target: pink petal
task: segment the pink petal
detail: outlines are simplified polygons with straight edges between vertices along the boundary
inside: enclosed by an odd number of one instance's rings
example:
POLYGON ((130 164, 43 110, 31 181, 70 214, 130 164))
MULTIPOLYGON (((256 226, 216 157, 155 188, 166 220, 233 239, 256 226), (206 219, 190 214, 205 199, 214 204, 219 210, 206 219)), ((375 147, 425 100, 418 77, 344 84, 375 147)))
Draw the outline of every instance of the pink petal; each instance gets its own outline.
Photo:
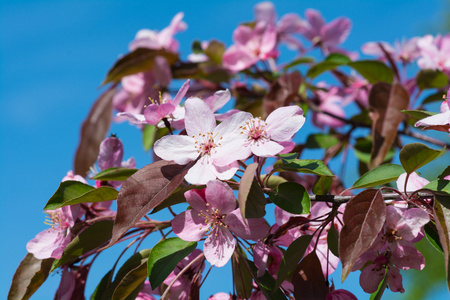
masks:
POLYGON ((320 36, 320 32, 321 28, 325 25, 325 21, 322 16, 317 10, 311 9, 307 9, 305 13, 308 22, 309 27, 307 31, 303 33, 307 38, 311 40, 315 38, 313 37, 320 36))
POLYGON ((147 122, 143 114, 134 113, 126 112, 119 112, 121 113, 117 113, 117 117, 125 119, 131 123, 139 125, 147 124, 147 122))
POLYGON ((213 180, 208 182, 206 187, 205 196, 207 201, 210 205, 210 209, 214 210, 218 209, 220 214, 224 214, 225 215, 233 211, 236 207, 236 201, 233 190, 225 183, 217 180, 213 180))
MULTIPOLYGON (((429 183, 429 181, 419 176, 417 173, 414 172, 410 174, 406 188, 407 193, 408 192, 412 192, 422 188, 423 187, 427 184, 429 183)), ((397 187, 400 191, 405 192, 404 187, 405 189, 405 182, 407 174, 408 173, 402 173, 398 178, 396 182, 397 186, 397 187)))
POLYGON ((109 168, 116 167, 120 167, 122 162, 123 156, 123 145, 121 141, 116 137, 109 137, 102 141, 100 145, 99 154, 97 160, 97 164, 100 170, 105 170, 109 168))
POLYGON ((173 231, 177 236, 186 241, 199 241, 205 234, 209 228, 205 221, 205 217, 197 215, 200 214, 195 210, 188 210, 181 213, 174 217, 172 221, 172 227, 173 231))
POLYGON ((137 94, 142 92, 144 88, 145 83, 144 74, 142 73, 139 73, 127 76, 126 76, 121 79, 122 88, 126 91, 133 94, 137 94))
POLYGON ((165 160, 169 161, 173 161, 178 164, 182 165, 186 164, 191 161, 196 160, 199 154, 195 148, 195 142, 193 138, 186 136, 172 135, 170 136, 165 136, 155 142, 154 147, 154 151, 156 155, 165 160))
POLYGON ((277 31, 282 34, 289 34, 300 33, 303 29, 305 26, 305 21, 301 19, 301 17, 294 13, 288 13, 281 18, 277 25, 277 31))
POLYGON ((153 66, 152 73, 154 76, 156 81, 157 81, 163 86, 168 86, 170 83, 172 79, 172 74, 171 70, 170 65, 166 58, 159 55, 155 57, 153 66))
POLYGON ((28 252, 32 253, 35 257, 39 259, 54 258, 58 259, 60 258, 65 247, 70 241, 65 242, 65 236, 64 231, 49 228, 39 233, 31 240, 27 243, 26 247, 28 252), (62 247, 63 245, 62 249, 57 249, 62 247))
POLYGON ((323 41, 327 43, 332 45, 336 45, 341 43, 345 41, 349 34, 352 24, 348 18, 341 17, 332 21, 326 25, 322 29, 322 35, 323 41))
POLYGON ((245 147, 246 140, 245 136, 240 138, 230 139, 224 141, 220 147, 218 147, 216 151, 212 157, 213 163, 217 166, 226 166, 238 160, 243 160, 247 158, 251 155, 251 151, 250 147, 245 147))
POLYGON ((246 112, 239 112, 234 114, 225 120, 216 127, 214 131, 214 135, 219 139, 221 144, 229 143, 235 140, 235 139, 239 139, 243 137, 240 133, 241 130, 240 127, 246 124, 244 123, 253 117, 251 114, 246 112))
POLYGON ((250 146, 250 148, 253 154, 260 157, 267 157, 274 156, 282 151, 285 148, 276 142, 272 141, 268 140, 270 141, 253 142, 250 146))
MULTIPOLYGON (((425 118, 415 123, 414 127, 424 126, 428 127, 429 126, 442 126, 447 127, 449 126, 450 118, 450 111, 446 111, 448 112, 441 113, 431 116, 425 118)), ((447 130, 443 130, 441 131, 445 131, 447 130)))
POLYGON ((258 268, 257 277, 260 277, 264 275, 267 265, 269 254, 268 246, 259 240, 256 245, 253 248, 253 257, 255 265, 258 268))
POLYGON ((260 58, 262 59, 266 59, 271 56, 270 54, 274 49, 276 46, 277 38, 277 34, 274 26, 269 25, 271 26, 267 26, 261 38, 260 53, 261 51, 260 58))
POLYGON ((399 245, 395 248, 392 252, 391 262, 397 267, 406 270, 413 268, 418 270, 422 270, 425 266, 425 260, 421 253, 413 246, 415 245, 411 243, 411 246, 399 245))
POLYGON ((228 89, 215 92, 213 96, 208 97, 205 101, 213 112, 215 112, 224 106, 230 99, 231 95, 230 91, 228 89))
POLYGON ((184 193, 186 200, 191 207, 198 212, 202 211, 206 211, 208 209, 206 205, 205 193, 205 189, 200 190, 194 189, 193 189, 184 193))
POLYGON ((392 267, 388 269, 387 274, 387 278, 389 287, 392 292, 401 292, 401 293, 405 292, 405 291, 402 285, 402 277, 398 268, 392 267))
POLYGON ((385 268, 379 269, 377 265, 373 264, 370 264, 364 268, 361 272, 360 279, 359 281, 362 288, 366 293, 373 293, 377 290, 379 285, 383 279, 385 274, 385 268))
POLYGON ((398 228, 400 234, 405 240, 410 241, 414 240, 422 230, 423 226, 427 224, 430 220, 429 216, 427 212, 420 208, 410 208, 404 212, 405 224, 405 228, 398 228))
POLYGON ((241 46, 245 46, 248 42, 250 40, 255 36, 253 29, 248 26, 242 25, 240 25, 234 30, 233 35, 233 40, 237 45, 241 46))
POLYGON ((245 239, 258 240, 264 238, 268 234, 270 227, 266 222, 264 218, 257 218, 247 219, 248 227, 244 223, 241 215, 239 209, 237 209, 232 212, 228 214, 224 220, 224 222, 233 233, 240 237, 245 239))
POLYGON ((152 125, 156 125, 165 117, 171 114, 175 110, 175 106, 171 103, 163 103, 161 104, 151 104, 146 107, 144 111, 144 116, 148 124, 152 125))
POLYGON ((230 259, 234 251, 235 246, 235 242, 234 238, 229 230, 223 227, 218 226, 210 233, 206 240, 204 244, 204 253, 205 257, 213 266, 220 267, 224 266, 230 259))
POLYGON ((231 163, 228 165, 224 166, 220 166, 214 165, 214 167, 213 171, 215 175, 218 179, 223 180, 227 180, 232 178, 235 174, 238 169, 238 164, 235 160, 235 162, 231 163))
MULTIPOLYGON (((189 183, 199 185, 206 184, 208 181, 217 179, 214 167, 209 156, 208 155, 204 155, 196 162, 194 166, 191 167, 185 177, 185 178, 189 183)), ((230 177, 229 179, 233 176, 230 177)))
POLYGON ((173 105, 178 106, 183 98, 187 92, 190 86, 190 80, 188 79, 181 87, 172 101, 173 105))
POLYGON ((254 10, 255 20, 258 22, 264 22, 268 24, 274 24, 276 20, 277 17, 274 5, 272 2, 268 1, 263 1, 265 2, 261 2, 256 5, 255 4, 254 10))
POLYGON ((305 120, 302 109, 297 106, 287 106, 285 107, 281 107, 275 110, 267 117, 266 122, 268 124, 266 128, 267 132, 270 134, 270 138, 276 141, 285 141, 290 139, 304 124, 305 120))
POLYGON ((216 125, 216 121, 213 113, 205 102, 199 98, 195 97, 191 97, 185 101, 185 125, 187 134, 190 136, 201 134, 212 133, 216 125))
POLYGON ((223 57, 223 65, 228 69, 234 72, 238 72, 242 70, 246 69, 258 62, 258 57, 251 53, 247 50, 243 48, 237 47, 234 45, 232 45, 224 52, 223 57))

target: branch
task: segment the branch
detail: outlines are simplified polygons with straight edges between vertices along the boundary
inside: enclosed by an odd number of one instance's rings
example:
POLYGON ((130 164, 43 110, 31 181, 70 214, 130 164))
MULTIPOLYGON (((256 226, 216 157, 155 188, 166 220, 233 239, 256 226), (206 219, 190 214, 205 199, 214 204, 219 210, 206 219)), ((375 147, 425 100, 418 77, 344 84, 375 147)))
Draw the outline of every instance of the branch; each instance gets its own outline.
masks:
MULTIPOLYGON (((330 202, 332 203, 341 204, 349 202, 356 195, 345 195, 347 196, 339 195, 311 195, 309 196, 311 201, 324 202, 330 202)), ((384 200, 394 200, 398 199, 402 197, 402 195, 397 193, 386 193, 382 194, 384 200)), ((429 199, 434 197, 433 193, 430 193, 420 192, 416 194, 420 199, 429 199)))

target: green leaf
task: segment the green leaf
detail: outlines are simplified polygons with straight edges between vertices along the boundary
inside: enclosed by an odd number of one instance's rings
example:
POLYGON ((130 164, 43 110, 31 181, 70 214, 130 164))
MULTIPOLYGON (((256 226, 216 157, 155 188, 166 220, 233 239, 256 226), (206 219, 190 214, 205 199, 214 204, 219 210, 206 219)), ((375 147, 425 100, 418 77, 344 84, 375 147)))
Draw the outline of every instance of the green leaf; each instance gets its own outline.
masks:
POLYGON ((424 228, 425 234, 428 240, 432 246, 436 248, 439 252, 444 253, 443 250, 441 243, 440 243, 438 231, 436 227, 436 225, 434 221, 431 221, 425 225, 424 228))
POLYGON ((440 71, 435 69, 424 69, 419 71, 417 75, 416 80, 418 86, 421 90, 425 89, 436 88, 443 88, 447 86, 448 84, 448 79, 447 75, 440 71))
POLYGON ((442 205, 438 201, 434 201, 434 218, 436 222, 436 228, 437 228, 440 241, 444 254, 445 265, 444 266, 446 273, 447 281, 447 285, 450 289, 450 209, 442 205))
POLYGON ((296 159, 298 158, 299 154, 297 153, 288 153, 286 154, 279 154, 279 155, 283 162, 283 164, 287 164, 292 162, 296 159))
POLYGON ((439 192, 443 192, 449 194, 450 194, 450 181, 448 180, 433 180, 423 187, 423 189, 429 189, 433 191, 439 192))
POLYGON ((233 254, 231 259, 233 279, 233 283, 236 289, 237 294, 239 299, 249 299, 252 291, 253 287, 252 283, 253 279, 251 274, 246 267, 244 262, 242 260, 246 259, 245 253, 238 244, 234 252, 239 251, 241 255, 233 254))
POLYGON ((155 140, 157 129, 157 127, 152 125, 147 125, 149 124, 145 125, 142 134, 142 140, 144 151, 147 151, 151 149, 156 139, 155 140))
POLYGON ((96 248, 101 246, 108 241, 111 237, 113 224, 113 220, 103 220, 95 223, 90 226, 84 230, 69 243, 64 250, 62 255, 60 259, 55 261, 52 267, 52 271, 66 263, 72 262, 73 261, 82 255, 96 248))
POLYGON ((409 174, 444 154, 446 149, 445 147, 440 150, 435 150, 430 148, 424 144, 420 143, 412 143, 404 146, 401 150, 399 154, 400 161, 405 171, 409 174))
POLYGON ((373 187, 391 182, 397 179, 401 174, 405 172, 402 166, 394 164, 383 164, 369 171, 362 176, 352 185, 352 189, 364 188, 373 187))
POLYGON ((319 160, 311 159, 293 159, 290 163, 286 163, 282 160, 277 161, 274 165, 274 169, 281 169, 281 170, 313 174, 321 176, 328 176, 332 177, 334 176, 325 164, 325 163, 319 160))
POLYGON ((189 242, 181 240, 180 238, 174 237, 162 241, 155 245, 150 253, 147 266, 148 270, 148 275, 152 289, 153 289, 162 284, 167 277, 174 269, 179 262, 188 255, 196 248, 197 244, 196 242, 189 242))
POLYGON ((343 65, 347 64, 351 62, 351 59, 346 56, 342 54, 336 53, 331 53, 324 61, 314 65, 308 70, 307 75, 308 77, 313 78, 317 77, 317 76, 326 71, 329 70, 333 69, 341 65, 343 65))
POLYGON ((178 55, 163 49, 157 50, 145 48, 138 48, 132 52, 125 55, 118 60, 109 71, 102 85, 112 82, 119 82, 122 77, 134 74, 141 72, 147 71, 153 68, 154 60, 157 56, 161 56, 165 58, 168 62, 171 65, 178 61, 178 55))
POLYGON ((194 54, 198 54, 203 53, 203 48, 202 50, 201 42, 197 40, 195 40, 192 44, 192 51, 194 54))
POLYGON ((225 46, 224 44, 220 42, 215 40, 211 40, 209 43, 207 48, 203 51, 205 55, 209 57, 211 61, 217 64, 222 64, 222 60, 223 54, 225 50, 225 46))
POLYGON ((305 64, 312 63, 316 60, 312 57, 302 57, 300 58, 295 60, 290 63, 283 68, 283 71, 286 71, 291 68, 300 64, 305 64))
POLYGON ((140 254, 142 258, 139 265, 128 272, 119 280, 115 280, 117 283, 116 287, 113 293, 112 299, 116 300, 135 299, 137 295, 140 291, 145 280, 147 276, 147 259, 150 249, 145 249, 140 254))
POLYGON ((419 110, 402 110, 403 113, 407 114, 416 120, 420 120, 425 118, 436 114, 437 113, 427 111, 419 110))
POLYGON ((332 135, 328 134, 313 134, 309 135, 305 144, 305 147, 311 149, 316 149, 320 148, 327 149, 336 145, 339 143, 339 139, 336 137, 332 135))
POLYGON ((383 63, 379 61, 373 60, 363 60, 349 63, 347 64, 354 69, 359 73, 371 83, 373 84, 382 81, 382 82, 393 83, 393 74, 392 70, 383 63))
POLYGON ((275 279, 273 278, 267 270, 266 271, 263 276, 259 277, 256 276, 258 270, 254 263, 247 259, 245 262, 249 268, 256 283, 266 298, 268 300, 285 300, 287 299, 285 295, 276 285, 275 279))
POLYGON ((108 287, 111 282, 113 274, 112 275, 113 270, 111 270, 106 273, 97 286, 95 290, 90 299, 93 300, 101 300, 104 294, 108 287))
POLYGON ((308 193, 304 187, 300 184, 293 182, 286 182, 281 184, 272 192, 269 195, 270 200, 279 207, 288 212, 295 214, 308 214, 310 211, 310 199, 308 193))
POLYGON ((78 181, 65 181, 60 183, 60 185, 55 193, 48 201, 43 210, 54 210, 63 206, 76 204, 83 203, 91 203, 108 201, 117 199, 118 191, 113 188, 109 187, 101 187, 97 188, 97 189, 93 187, 78 181))
POLYGON ((52 258, 45 259, 43 260, 35 258, 33 254, 28 253, 23 260, 22 260, 13 277, 11 286, 8 295, 8 300, 29 299, 35 292, 44 282, 48 276, 54 259, 52 258))
POLYGON ((109 168, 105 170, 102 171, 91 178, 92 179, 96 180, 109 181, 124 181, 127 179, 137 171, 137 169, 131 168, 117 167, 119 168, 115 167, 113 168, 109 168))
POLYGON ((330 227, 327 236, 327 241, 328 247, 333 254, 337 257, 339 257, 339 248, 338 244, 339 238, 339 233, 335 227, 334 225, 330 227))
POLYGON ((446 93, 441 91, 430 95, 427 97, 422 101, 422 105, 423 105, 434 102, 442 102, 446 93))
POLYGON ((331 188, 333 180, 333 179, 334 178, 330 177, 321 176, 317 178, 313 185, 312 192, 316 195, 324 195, 328 194, 331 188))
POLYGON ((282 183, 286 182, 288 181, 284 178, 280 176, 275 175, 271 175, 268 180, 266 180, 266 176, 269 176, 265 174, 266 175, 261 175, 261 179, 263 183, 264 182, 265 187, 269 187, 270 189, 274 189, 280 185, 282 183))
POLYGON ((277 274, 276 287, 279 287, 288 277, 297 266, 300 261, 304 255, 306 250, 312 239, 313 235, 303 235, 298 238, 290 244, 285 253, 283 257, 277 274))

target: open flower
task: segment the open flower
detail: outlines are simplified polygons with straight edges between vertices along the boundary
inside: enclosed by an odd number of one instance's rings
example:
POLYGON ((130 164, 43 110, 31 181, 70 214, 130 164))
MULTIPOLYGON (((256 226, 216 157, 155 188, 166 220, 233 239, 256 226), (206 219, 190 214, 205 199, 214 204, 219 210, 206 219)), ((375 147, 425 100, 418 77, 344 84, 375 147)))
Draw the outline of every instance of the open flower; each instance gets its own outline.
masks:
POLYGON ((269 157, 281 153, 287 153, 293 149, 294 145, 290 140, 293 136, 303 125, 305 121, 302 109, 297 106, 288 106, 286 107, 281 107, 275 110, 269 115, 265 121, 260 118, 255 118, 250 115, 246 122, 240 126, 240 130, 234 132, 234 138, 230 139, 232 143, 226 141, 222 142, 223 146, 218 151, 218 155, 212 160, 219 165, 226 165, 230 163, 232 159, 247 159, 252 153, 257 156, 264 157, 269 157))
POLYGON ((440 107, 440 113, 438 114, 427 117, 415 123, 414 127, 424 126, 423 130, 429 130, 429 129, 448 132, 450 136, 450 105, 449 94, 450 90, 449 88, 445 99, 442 103, 440 107))
POLYGON ((224 266, 230 258, 235 248, 235 240, 233 234, 241 238, 246 239, 257 240, 262 238, 268 233, 269 227, 263 218, 255 219, 247 219, 247 225, 245 225, 238 208, 236 210, 236 200, 232 189, 226 184, 216 180, 208 181, 206 189, 199 190, 192 190, 188 191, 184 194, 188 203, 192 208, 176 216, 172 222, 172 226, 174 233, 182 239, 188 241, 198 241, 207 235, 203 248, 205 257, 212 265, 219 267, 224 266))
POLYGON ((224 180, 229 179, 233 177, 238 168, 236 153, 227 153, 230 163, 223 165, 218 165, 215 161, 218 154, 217 150, 221 148, 223 143, 232 143, 235 138, 234 132, 239 130, 239 126, 249 117, 250 113, 240 112, 233 115, 220 124, 216 126, 216 120, 214 114, 206 103, 200 99, 194 97, 187 100, 185 106, 186 111, 185 124, 187 135, 175 135, 165 136, 155 142, 154 149, 155 154, 165 160, 171 160, 178 164, 186 164, 189 162, 197 160, 195 164, 189 170, 185 177, 186 180, 192 184, 205 184, 209 181, 218 178, 224 180))

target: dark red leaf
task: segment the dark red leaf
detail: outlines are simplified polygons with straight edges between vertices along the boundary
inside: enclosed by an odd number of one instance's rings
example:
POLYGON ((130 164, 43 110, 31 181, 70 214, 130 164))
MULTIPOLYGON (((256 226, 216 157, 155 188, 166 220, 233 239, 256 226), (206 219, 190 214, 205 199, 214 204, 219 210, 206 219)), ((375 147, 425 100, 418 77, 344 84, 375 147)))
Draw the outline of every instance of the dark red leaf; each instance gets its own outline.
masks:
POLYGON ((328 286, 326 282, 322 271, 321 264, 317 256, 315 250, 306 256, 299 264, 295 270, 292 277, 292 283, 294 287, 294 295, 295 299, 300 300, 325 300, 328 292, 328 286))
POLYGON ((298 92, 302 81, 302 77, 300 73, 296 71, 288 74, 284 74, 280 76, 277 80, 273 82, 268 93, 263 100, 264 110, 267 116, 273 111, 279 107, 286 106, 293 102, 296 97, 298 97, 298 92))
POLYGON ((392 146, 397 135, 398 127, 404 118, 405 116, 401 111, 408 108, 409 100, 409 93, 399 84, 393 84, 393 85, 383 82, 379 82, 372 87, 369 97, 370 111, 369 115, 373 122, 372 128, 373 142, 373 148, 372 148, 370 168, 374 168, 381 164, 384 160, 386 155, 392 146))
POLYGON ((347 203, 343 217, 344 226, 341 231, 339 239, 339 254, 343 267, 341 280, 344 281, 348 274, 349 274, 356 259, 370 247, 380 232, 384 224, 386 216, 386 207, 380 190, 368 189, 358 194, 347 203))
POLYGON ((172 162, 161 160, 148 165, 139 170, 124 182, 117 198, 117 215, 114 224, 112 238, 110 243, 107 247, 113 245, 121 236, 138 222, 145 214, 158 205, 165 199, 180 185, 191 165, 179 165, 172 162))
POLYGON ((439 236, 440 241, 444 255, 445 266, 444 266, 446 273, 447 285, 450 290, 450 209, 442 204, 435 198, 434 203, 434 218, 436 222, 436 226, 439 236))
POLYGON ((106 135, 109 129, 112 117, 113 108, 112 99, 116 92, 113 86, 105 92, 96 100, 89 113, 82 125, 79 144, 75 155, 74 164, 74 172, 79 175, 85 177, 96 160, 99 152, 99 147, 106 135))
POLYGON ((33 254, 28 253, 25 257, 21 262, 14 275, 10 289, 8 295, 8 300, 23 299, 29 299, 34 293, 42 284, 47 278, 54 259, 52 258, 42 260, 35 258, 33 254))

